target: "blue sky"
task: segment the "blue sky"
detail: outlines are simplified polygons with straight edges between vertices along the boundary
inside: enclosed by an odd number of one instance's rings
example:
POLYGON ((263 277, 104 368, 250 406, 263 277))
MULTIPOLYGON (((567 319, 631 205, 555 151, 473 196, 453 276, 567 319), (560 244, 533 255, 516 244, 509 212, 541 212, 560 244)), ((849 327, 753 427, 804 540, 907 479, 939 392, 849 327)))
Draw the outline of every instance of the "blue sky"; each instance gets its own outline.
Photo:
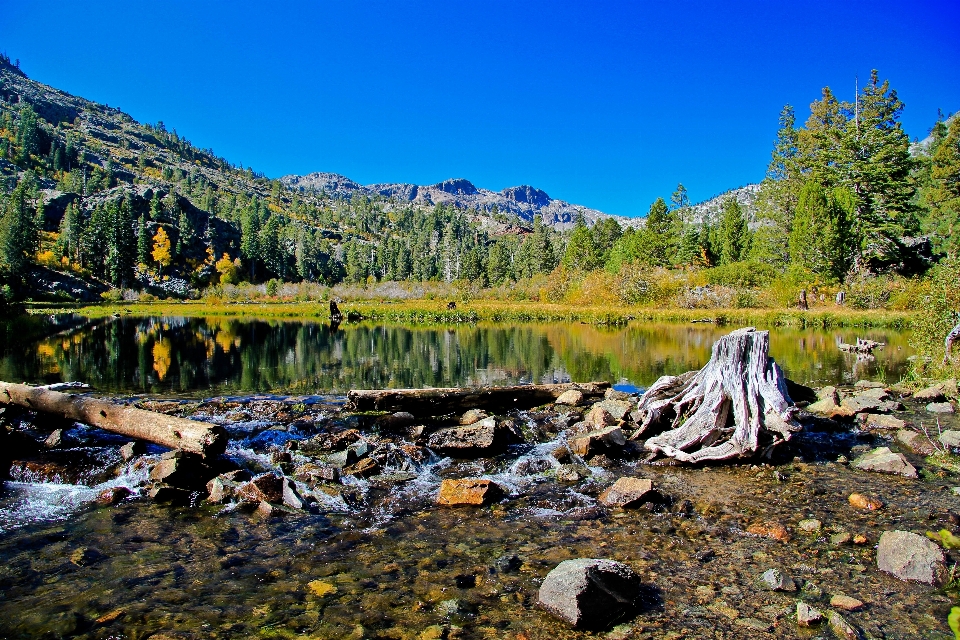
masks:
POLYGON ((240 2, 10 2, 0 9, 0 45, 32 78, 87 98, 119 107, 140 121, 162 121, 199 146, 273 177, 315 171, 338 172, 360 182, 432 183, 459 176, 492 190, 528 183, 558 198, 617 214, 642 216, 656 196, 666 197, 683 181, 695 201, 762 178, 784 103, 794 104, 802 120, 823 86, 830 86, 843 99, 853 98, 855 76, 864 83, 873 67, 889 80, 907 105, 902 121, 909 136, 924 138, 938 111, 960 111, 960 3, 954 2, 601 2, 388 2, 339 0, 292 3, 240 2))

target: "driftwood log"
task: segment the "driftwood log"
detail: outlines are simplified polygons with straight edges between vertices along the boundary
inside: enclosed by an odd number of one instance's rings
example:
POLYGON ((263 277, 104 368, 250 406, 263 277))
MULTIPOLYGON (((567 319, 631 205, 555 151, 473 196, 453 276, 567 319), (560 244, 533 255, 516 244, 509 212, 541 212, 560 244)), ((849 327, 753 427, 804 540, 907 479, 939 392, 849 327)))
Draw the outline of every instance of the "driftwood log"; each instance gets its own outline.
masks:
POLYGON ((348 393, 347 409, 353 411, 405 411, 415 415, 436 416, 461 412, 471 408, 499 411, 511 409, 527 409, 555 401, 564 392, 572 389, 582 392, 585 399, 601 397, 611 385, 606 382, 579 383, 475 388, 447 388, 368 390, 353 390, 348 393))
POLYGON ((199 454, 205 457, 215 456, 223 453, 229 437, 223 427, 116 404, 104 400, 83 396, 72 395, 40 387, 0 382, 0 403, 14 405, 103 429, 135 439, 148 441, 169 448, 199 454))
POLYGON ((769 356, 769 333, 751 328, 736 330, 714 343, 710 361, 702 370, 677 376, 663 376, 639 400, 640 425, 633 438, 647 438, 643 446, 655 455, 662 454, 683 462, 691 463, 749 457, 770 452, 774 446, 788 440, 802 428, 794 417, 797 410, 787 392, 787 382, 780 368, 769 356))

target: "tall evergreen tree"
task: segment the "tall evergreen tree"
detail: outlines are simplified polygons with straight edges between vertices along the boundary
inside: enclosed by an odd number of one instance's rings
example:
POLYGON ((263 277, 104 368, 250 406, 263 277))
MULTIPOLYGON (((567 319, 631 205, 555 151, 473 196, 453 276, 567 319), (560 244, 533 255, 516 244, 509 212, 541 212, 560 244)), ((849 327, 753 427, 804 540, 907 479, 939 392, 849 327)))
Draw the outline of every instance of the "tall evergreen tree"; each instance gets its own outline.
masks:
POLYGON ((736 198, 730 195, 723 203, 721 221, 719 230, 720 260, 721 264, 728 264, 741 261, 746 255, 745 251, 749 241, 747 224, 744 218, 742 210, 736 198))
POLYGON ((930 184, 924 196, 931 210, 925 227, 927 231, 931 232, 939 248, 953 258, 960 255, 960 116, 954 116, 946 133, 936 146, 931 163, 930 184))
POLYGON ((793 262, 826 279, 842 281, 852 264, 854 255, 852 232, 852 220, 854 212, 854 199, 852 194, 843 187, 826 190, 815 180, 811 179, 804 186, 800 194, 789 243, 790 256, 793 262))

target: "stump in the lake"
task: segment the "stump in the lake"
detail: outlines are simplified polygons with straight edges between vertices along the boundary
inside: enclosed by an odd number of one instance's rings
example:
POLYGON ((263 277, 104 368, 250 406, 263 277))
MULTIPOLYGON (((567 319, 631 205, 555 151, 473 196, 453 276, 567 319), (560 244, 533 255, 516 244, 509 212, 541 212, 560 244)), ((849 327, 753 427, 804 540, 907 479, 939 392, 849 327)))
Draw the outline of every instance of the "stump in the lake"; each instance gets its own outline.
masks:
POLYGON ((769 332, 746 328, 733 332, 717 341, 713 347, 711 359, 703 369, 678 376, 663 376, 639 400, 640 426, 633 438, 647 437, 644 447, 655 454, 662 454, 683 462, 691 463, 749 457, 766 454, 802 428, 794 417, 797 410, 788 394, 786 379, 778 365, 769 356, 769 332))
POLYGON ((223 453, 229 437, 223 427, 122 405, 95 398, 67 394, 41 387, 0 382, 0 404, 10 404, 92 426, 140 440, 156 443, 162 446, 210 457, 223 453))

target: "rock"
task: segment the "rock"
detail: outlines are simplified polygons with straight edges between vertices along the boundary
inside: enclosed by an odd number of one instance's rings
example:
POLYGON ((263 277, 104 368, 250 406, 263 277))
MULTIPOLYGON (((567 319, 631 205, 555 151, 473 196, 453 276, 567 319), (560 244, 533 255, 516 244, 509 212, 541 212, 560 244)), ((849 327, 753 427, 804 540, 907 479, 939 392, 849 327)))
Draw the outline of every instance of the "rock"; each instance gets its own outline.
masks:
POLYGON ((882 501, 877 498, 858 493, 853 493, 847 498, 850 505, 858 509, 867 510, 871 511, 880 509, 884 506, 882 501))
POLYGON ((246 502, 256 503, 263 502, 269 502, 278 503, 283 500, 283 479, 272 473, 266 473, 257 476, 237 488, 236 493, 237 498, 246 502))
POLYGON ((64 445, 64 434, 62 429, 56 429, 48 436, 44 442, 44 446, 51 449, 58 448, 64 445))
POLYGON ((775 522, 760 522, 752 524, 747 528, 747 532, 751 534, 776 540, 783 542, 789 542, 791 538, 788 530, 782 524, 775 522))
POLYGON ((495 562, 494 565, 497 571, 501 573, 514 573, 518 571, 522 565, 522 560, 515 554, 508 554, 498 558, 495 562))
POLYGON ((356 462, 358 458, 355 450, 351 448, 342 450, 326 455, 326 462, 330 465, 339 469, 342 469, 356 462))
POLYGON ((584 397, 582 391, 571 389, 564 392, 555 400, 555 404, 560 405, 577 406, 583 403, 584 397))
POLYGON ((611 426, 606 428, 590 432, 573 440, 569 443, 570 449, 573 453, 581 457, 587 457, 621 450, 626 444, 626 439, 621 429, 615 426, 611 426))
POLYGON ((640 506, 648 502, 660 503, 663 499, 661 494, 653 489, 653 484, 651 480, 631 477, 622 477, 600 494, 599 501, 605 505, 611 507, 631 508, 640 506))
POLYGON ((868 398, 875 399, 879 401, 885 401, 891 398, 889 390, 883 387, 873 387, 860 392, 855 396, 858 398, 868 398))
POLYGON ((207 501, 217 504, 221 504, 227 501, 235 494, 240 484, 229 479, 222 474, 210 480, 206 486, 208 494, 207 501))
POLYGON ((821 530, 822 526, 821 520, 813 519, 804 519, 799 522, 797 526, 800 530, 806 533, 817 533, 821 530))
POLYGON ((862 470, 899 475, 910 478, 917 478, 917 470, 906 459, 902 454, 891 452, 888 447, 880 447, 854 460, 854 467, 862 470))
POLYGON ((894 401, 882 400, 862 394, 842 399, 841 407, 855 414, 865 412, 888 412, 902 409, 902 405, 894 401))
POLYGON ((865 414, 860 414, 865 428, 882 429, 903 429, 908 425, 905 421, 886 414, 875 414, 867 413, 865 414))
POLYGON ((488 418, 489 414, 485 411, 481 409, 470 409, 463 414, 460 419, 460 425, 467 426, 474 424, 488 418))
POLYGON ((605 411, 617 422, 627 419, 630 412, 636 408, 636 402, 628 400, 606 399, 598 404, 605 411))
POLYGON ((538 602, 543 608, 577 628, 586 629, 602 629, 631 613, 640 594, 641 579, 631 568, 624 564, 606 559, 576 559, 562 562, 547 574, 540 588, 538 602))
POLYGON ((877 549, 877 561, 879 569, 893 575, 901 580, 919 582, 936 586, 942 583, 946 574, 945 558, 942 550, 931 540, 911 532, 896 530, 886 531, 881 535, 877 549))
POLYGON ((779 569, 773 568, 763 573, 762 580, 766 587, 774 591, 783 591, 792 592, 798 590, 795 581, 788 575, 779 569))
POLYGON ((312 463, 306 463, 295 468, 292 474, 295 479, 308 484, 312 487, 318 482, 337 482, 340 478, 340 469, 332 465, 320 465, 312 463))
POLYGON ((883 388, 886 386, 884 383, 866 380, 858 380, 854 385, 854 389, 872 389, 883 388))
POLYGON ((926 435, 911 429, 902 429, 895 433, 895 440, 915 453, 922 455, 930 455, 936 452, 937 448, 926 435))
POLYGON ((563 464, 556 470, 556 479, 561 482, 577 482, 585 477, 589 474, 588 470, 582 468, 575 465, 567 464, 563 464))
POLYGON ((839 394, 837 388, 834 386, 826 386, 817 391, 817 400, 832 399, 834 403, 839 404, 840 400, 839 394))
POLYGON ((939 442, 945 447, 949 449, 960 448, 960 431, 956 430, 944 430, 939 437, 939 442))
POLYGON ((472 458, 493 455, 504 451, 509 442, 509 431, 497 424, 496 419, 491 417, 480 421, 472 425, 456 427, 443 428, 430 435, 427 441, 427 447, 441 454, 457 458, 472 458))
POLYGON ((332 583, 328 581, 317 579, 307 583, 307 590, 313 595, 319 597, 335 594, 338 592, 338 588, 332 583))
POLYGON ((150 480, 189 490, 204 490, 207 481, 216 474, 205 464, 199 456, 172 451, 164 454, 159 462, 150 472, 150 480))
POLYGON ((619 400, 628 401, 635 404, 636 400, 636 394, 631 393, 619 390, 609 386, 604 393, 604 400, 619 400))
POLYGON ((809 627, 819 623, 823 620, 823 616, 819 610, 801 601, 798 601, 796 612, 798 625, 802 627, 809 627))
POLYGON ((148 491, 148 495, 153 501, 164 503, 169 503, 180 506, 190 504, 190 491, 163 483, 156 483, 151 486, 148 491))
POLYGON ((844 640, 859 640, 860 634, 858 630, 848 622, 837 612, 830 612, 828 621, 831 629, 836 636, 844 640))
POLYGON ((944 392, 944 383, 938 383, 920 390, 913 394, 912 398, 919 401, 933 402, 937 402, 945 400, 946 396, 944 392))
POLYGON ((931 413, 944 414, 951 414, 955 412, 953 405, 949 402, 939 402, 935 403, 930 403, 925 406, 926 410, 931 413))
POLYGON ((355 464, 343 469, 343 474, 364 478, 368 478, 380 472, 380 465, 374 460, 370 458, 364 458, 355 464))
POLYGON ((862 601, 841 593, 831 597, 830 604, 833 607, 847 611, 857 611, 863 608, 864 604, 862 601))
POLYGON ((415 421, 415 417, 410 412, 397 412, 392 414, 386 415, 381 417, 377 420, 376 424, 385 429, 391 431, 401 431, 406 429, 413 425, 415 421))
POLYGON ((132 491, 126 487, 112 487, 103 490, 97 495, 96 504, 104 506, 109 506, 117 504, 132 495, 132 491))
POLYGON ((835 397, 828 396, 806 407, 807 411, 824 415, 830 418, 848 418, 854 416, 856 412, 845 406, 841 406, 835 397))
POLYGON ((840 532, 831 536, 830 539, 831 544, 835 546, 840 546, 848 544, 852 541, 852 535, 848 532, 840 532))
POLYGON ((438 504, 448 506, 482 506, 503 498, 506 493, 500 485, 488 479, 471 478, 463 479, 446 479, 442 481, 437 500, 438 504))
POLYGON ((603 429, 608 426, 617 425, 620 420, 616 418, 600 403, 595 403, 592 408, 585 418, 585 422, 597 429, 603 429))
POLYGON ((282 483, 282 500, 283 504, 293 509, 300 510, 306 508, 306 503, 299 493, 294 483, 288 478, 283 478, 282 483))
POLYGON ((132 441, 120 447, 120 454, 124 461, 129 461, 135 457, 146 453, 146 445, 140 441, 132 441))
POLYGON ((853 543, 856 545, 863 545, 868 543, 869 539, 864 534, 858 534, 853 536, 853 543))

